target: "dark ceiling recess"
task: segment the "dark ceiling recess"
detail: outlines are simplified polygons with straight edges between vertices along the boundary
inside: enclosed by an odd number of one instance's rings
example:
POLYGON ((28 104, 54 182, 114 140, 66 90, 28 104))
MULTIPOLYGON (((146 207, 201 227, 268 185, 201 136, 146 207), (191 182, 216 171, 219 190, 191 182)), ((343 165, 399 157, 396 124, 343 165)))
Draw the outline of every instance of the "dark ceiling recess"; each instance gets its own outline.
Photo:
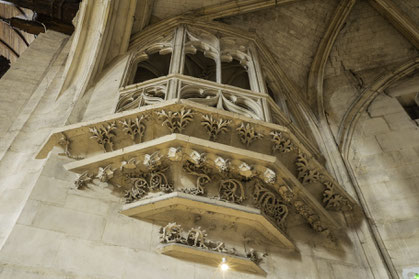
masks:
POLYGON ((0 56, 0 79, 3 76, 10 67, 10 60, 9 60, 5 57, 1 55, 0 56))
POLYGON ((69 35, 74 31, 74 27, 72 24, 72 20, 78 11, 81 0, 7 0, 9 1, 4 1, 22 8, 26 8, 34 11, 34 17, 30 20, 15 17, 7 19, 2 18, 1 20, 7 23, 13 27, 32 34, 38 34, 46 31, 44 30, 49 29, 69 35))

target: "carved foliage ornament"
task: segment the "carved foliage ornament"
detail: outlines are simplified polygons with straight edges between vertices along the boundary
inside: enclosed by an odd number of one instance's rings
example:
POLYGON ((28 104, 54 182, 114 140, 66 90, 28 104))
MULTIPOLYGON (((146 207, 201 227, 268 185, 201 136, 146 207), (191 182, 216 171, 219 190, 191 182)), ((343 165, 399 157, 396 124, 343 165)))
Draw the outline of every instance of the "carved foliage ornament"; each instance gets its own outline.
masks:
POLYGON ((170 131, 172 133, 181 133, 193 119, 193 113, 191 109, 187 109, 183 108, 181 110, 176 112, 163 110, 160 112, 156 112, 159 118, 164 120, 163 121, 162 126, 166 126, 170 131))
POLYGON ((231 122, 231 120, 225 120, 221 118, 217 119, 215 117, 214 119, 212 115, 203 115, 202 118, 201 124, 206 130, 210 137, 210 140, 214 141, 216 140, 218 135, 224 133, 228 131, 228 126, 231 122))
POLYGON ((308 183, 312 183, 320 180, 322 177, 321 173, 316 169, 310 167, 309 164, 308 160, 305 154, 301 153, 300 153, 297 158, 296 164, 298 172, 298 179, 304 184, 308 183))
POLYGON ((105 124, 98 127, 89 128, 90 133, 92 134, 91 138, 96 139, 97 143, 101 145, 104 151, 107 152, 107 146, 109 147, 110 151, 113 151, 113 144, 112 139, 115 135, 116 125, 115 121, 111 123, 105 124))
POLYGON ((146 127, 144 123, 144 121, 146 118, 146 116, 142 115, 133 119, 125 119, 119 122, 122 126, 125 133, 130 136, 133 142, 135 143, 135 138, 138 137, 139 142, 142 142, 142 139, 144 135, 146 127))
POLYGON ((319 216, 313 212, 313 210, 302 201, 300 200, 295 200, 293 204, 298 214, 302 216, 309 224, 314 231, 318 232, 323 233, 332 241, 336 241, 335 237, 333 235, 327 227, 323 225, 321 221, 319 216))
POLYGON ((326 209, 342 210, 346 209, 350 210, 352 209, 352 205, 350 201, 346 198, 339 194, 336 190, 336 188, 332 182, 328 181, 327 181, 323 183, 326 189, 323 193, 323 203, 326 209))
POLYGON ((259 139, 263 138, 263 135, 255 131, 255 130, 254 126, 253 126, 248 123, 244 124, 245 123, 241 123, 240 127, 238 128, 237 129, 239 136, 241 142, 247 146, 248 146, 257 139, 259 139))
POLYGON ((273 144, 272 147, 272 151, 274 152, 278 151, 283 153, 290 152, 296 149, 295 145, 292 143, 290 139, 285 137, 282 132, 276 131, 274 131, 269 134, 273 137, 272 138, 271 140, 273 144))

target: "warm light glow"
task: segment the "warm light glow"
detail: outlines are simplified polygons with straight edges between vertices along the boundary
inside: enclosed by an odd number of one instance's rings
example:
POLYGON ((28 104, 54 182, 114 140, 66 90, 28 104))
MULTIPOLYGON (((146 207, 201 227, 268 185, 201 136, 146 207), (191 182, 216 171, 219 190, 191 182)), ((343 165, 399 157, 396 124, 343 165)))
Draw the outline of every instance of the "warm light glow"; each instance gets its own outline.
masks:
POLYGON ((222 258, 222 262, 220 266, 220 267, 222 271, 227 271, 229 268, 228 264, 226 263, 226 259, 224 258, 222 258))

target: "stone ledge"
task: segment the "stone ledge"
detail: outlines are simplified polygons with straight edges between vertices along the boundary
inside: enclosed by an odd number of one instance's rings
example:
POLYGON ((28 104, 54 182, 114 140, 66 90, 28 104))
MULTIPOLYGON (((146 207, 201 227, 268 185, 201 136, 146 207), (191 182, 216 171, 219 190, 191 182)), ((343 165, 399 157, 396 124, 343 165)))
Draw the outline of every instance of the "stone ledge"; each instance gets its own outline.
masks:
POLYGON ((256 274, 264 276, 268 274, 254 262, 247 258, 231 255, 227 255, 222 253, 195 248, 180 244, 168 244, 162 246, 158 249, 162 254, 181 259, 194 262, 212 266, 218 267, 224 257, 232 270, 235 271, 256 274))

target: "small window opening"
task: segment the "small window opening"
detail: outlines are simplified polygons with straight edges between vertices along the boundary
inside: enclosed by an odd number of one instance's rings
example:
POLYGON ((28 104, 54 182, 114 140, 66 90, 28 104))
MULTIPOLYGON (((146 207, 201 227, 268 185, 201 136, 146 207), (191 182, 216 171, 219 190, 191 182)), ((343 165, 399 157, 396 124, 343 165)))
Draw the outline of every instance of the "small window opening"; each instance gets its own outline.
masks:
POLYGON ((414 120, 418 120, 419 118, 419 93, 410 93, 412 94, 401 95, 403 96, 398 96, 397 99, 411 119, 414 120))
POLYGON ((184 74, 187 75, 198 78, 216 82, 216 64, 214 60, 205 56, 202 51, 197 51, 196 54, 186 54, 184 74))
POLYGON ((168 75, 169 69, 170 64, 171 54, 161 55, 159 53, 150 54, 147 60, 139 62, 137 68, 134 78, 133 83, 140 83, 145 81, 163 76, 168 75))
POLYGON ((222 83, 250 90, 250 86, 249 77, 248 73, 244 66, 243 66, 236 60, 234 59, 230 62, 222 62, 222 83))

